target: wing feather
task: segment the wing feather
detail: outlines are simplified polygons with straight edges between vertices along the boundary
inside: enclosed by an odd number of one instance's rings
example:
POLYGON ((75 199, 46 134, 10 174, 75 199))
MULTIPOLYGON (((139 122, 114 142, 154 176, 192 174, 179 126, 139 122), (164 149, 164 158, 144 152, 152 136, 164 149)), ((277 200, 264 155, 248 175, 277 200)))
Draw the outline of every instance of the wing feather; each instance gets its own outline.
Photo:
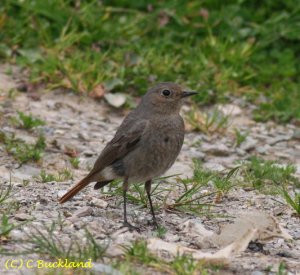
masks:
POLYGON ((138 146, 140 140, 144 133, 147 131, 149 122, 146 120, 142 120, 135 123, 130 127, 127 128, 128 125, 121 125, 115 136, 106 146, 96 161, 93 168, 87 177, 89 177, 99 172, 119 159, 123 157, 131 151, 138 146))

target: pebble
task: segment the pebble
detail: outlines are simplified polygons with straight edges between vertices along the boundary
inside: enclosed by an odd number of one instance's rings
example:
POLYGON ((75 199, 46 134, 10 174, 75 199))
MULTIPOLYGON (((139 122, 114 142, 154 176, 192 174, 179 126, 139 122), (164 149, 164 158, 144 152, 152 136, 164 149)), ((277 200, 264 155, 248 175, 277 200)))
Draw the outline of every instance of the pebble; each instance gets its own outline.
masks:
POLYGON ((218 172, 226 170, 224 169, 226 168, 222 165, 218 163, 212 162, 207 162, 203 164, 203 168, 208 169, 214 171, 218 171, 218 172))
POLYGON ((242 109, 237 105, 231 104, 225 104, 223 105, 219 105, 217 106, 218 110, 222 111, 224 115, 232 116, 236 116, 241 114, 242 113, 242 109))
POLYGON ((103 209, 107 208, 108 204, 109 203, 104 200, 96 198, 94 198, 90 201, 89 205, 90 203, 90 206, 94 206, 99 208, 103 208, 103 209))
POLYGON ((73 217, 77 217, 78 218, 82 217, 91 216, 93 212, 93 209, 90 207, 83 207, 81 208, 76 211, 75 212, 73 215, 73 217))
POLYGON ((35 219, 33 217, 33 216, 23 213, 18 213, 14 215, 15 219, 19 221, 26 221, 35 219))
POLYGON ((274 145, 280 142, 287 141, 291 139, 291 136, 281 135, 283 136, 277 136, 269 140, 269 145, 274 145))
POLYGON ((98 153, 96 151, 86 150, 83 152, 84 157, 85 156, 90 157, 95 155, 98 153))
POLYGON ((120 256, 124 254, 124 249, 121 248, 120 245, 110 245, 107 249, 105 253, 106 253, 106 256, 112 258, 120 256))
POLYGON ((300 140, 300 129, 295 129, 293 133, 292 139, 293 138, 297 140, 300 140))
POLYGON ((236 150, 236 154, 237 152, 238 156, 244 156, 248 153, 246 151, 242 149, 237 147, 236 150))
POLYGON ((267 143, 266 145, 262 146, 258 146, 254 149, 259 153, 262 154, 266 154, 268 151, 270 147, 267 143))
POLYGON ((10 231, 9 235, 11 239, 16 240, 21 240, 25 239, 26 235, 25 233, 19 230, 14 230, 10 231))
POLYGON ((249 151, 250 151, 255 148, 258 142, 257 140, 252 138, 253 137, 247 136, 246 140, 240 145, 240 148, 243 150, 248 152, 249 151))
POLYGON ((79 132, 78 135, 79 138, 85 141, 88 141, 89 139, 89 135, 86 133, 82 131, 83 132, 79 132))
POLYGON ((59 190, 57 194, 58 199, 59 198, 63 196, 65 193, 66 195, 67 190, 59 190))
POLYGON ((177 242, 181 239, 180 238, 178 235, 167 233, 164 237, 163 239, 168 242, 173 242, 171 243, 177 242))
POLYGON ((208 154, 209 154, 217 156, 226 156, 230 155, 231 152, 228 147, 224 144, 203 144, 202 147, 202 151, 208 154))

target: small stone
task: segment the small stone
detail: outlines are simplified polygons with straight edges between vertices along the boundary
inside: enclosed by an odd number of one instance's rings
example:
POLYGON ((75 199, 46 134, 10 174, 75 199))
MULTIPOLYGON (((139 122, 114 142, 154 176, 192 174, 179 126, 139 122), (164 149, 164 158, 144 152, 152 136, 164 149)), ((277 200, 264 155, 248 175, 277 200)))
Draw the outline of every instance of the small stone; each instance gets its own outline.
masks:
POLYGON ((87 133, 83 132, 79 132, 78 135, 79 138, 85 141, 88 141, 89 139, 89 135, 87 133))
POLYGON ((278 135, 280 136, 276 136, 275 138, 270 139, 268 143, 270 144, 268 145, 272 145, 271 146, 276 144, 280 142, 287 141, 291 139, 291 136, 283 135, 278 135))
POLYGON ((246 151, 240 148, 236 148, 236 152, 238 156, 245 156, 247 154, 246 151))
POLYGON ((20 92, 24 92, 24 93, 28 91, 28 85, 24 82, 19 83, 16 87, 16 89, 20 92))
POLYGON ((16 220, 21 221, 33 220, 34 218, 30 215, 23 213, 18 213, 20 214, 15 214, 15 216, 14 216, 16 220))
POLYGON ((97 153, 90 150, 87 150, 83 152, 83 155, 89 157, 93 156, 97 153))
POLYGON ((300 129, 295 129, 293 133, 293 137, 292 135, 293 139, 295 139, 300 140, 300 129))
POLYGON ((284 211, 284 209, 280 207, 277 207, 273 209, 273 214, 274 216, 278 216, 282 214, 284 211))
POLYGON ((111 237, 113 239, 117 239, 119 235, 120 235, 128 231, 128 228, 127 227, 123 227, 121 228, 112 234, 111 237))
POLYGON ((201 220, 197 219, 190 219, 181 225, 181 228, 186 234, 194 236, 200 236, 204 238, 205 237, 211 237, 213 234, 214 233, 210 231, 205 228, 202 223, 201 220))
POLYGON ((257 140, 252 138, 253 137, 247 136, 246 140, 240 145, 240 148, 245 151, 252 151, 250 150, 254 149, 258 142, 257 140))
POLYGON ((109 104, 114 107, 117 108, 121 107, 126 102, 126 98, 125 94, 119 93, 108 93, 104 95, 104 97, 109 104))
POLYGON ((63 215, 68 218, 69 217, 73 216, 72 215, 69 211, 65 210, 64 212, 63 210, 63 215))
POLYGON ((124 249, 118 245, 113 245, 109 246, 105 252, 105 255, 108 257, 116 257, 120 256, 124 254, 124 249))
POLYGON ((203 160, 205 158, 205 154, 197 149, 198 148, 191 147, 189 151, 189 154, 191 158, 195 158, 199 160, 203 160))
POLYGON ((66 194, 67 190, 62 190, 58 191, 57 195, 59 198, 66 194))
POLYGON ((11 230, 9 234, 10 238, 12 238, 14 240, 21 240, 25 239, 25 233, 21 232, 23 231, 17 230, 12 230, 12 232, 11 230))
POLYGON ((103 208, 103 209, 107 208, 108 204, 105 200, 100 199, 96 198, 93 198, 90 202, 90 206, 94 206, 99 208, 103 208))
POLYGON ((208 169, 214 171, 220 172, 225 170, 225 167, 222 165, 218 163, 212 162, 208 162, 203 164, 203 168, 208 169))
POLYGON ((88 216, 92 215, 93 211, 91 207, 83 207, 79 209, 73 214, 73 217, 78 217, 76 218, 88 216))
POLYGON ((266 146, 258 146, 254 149, 259 153, 262 154, 266 154, 269 149, 270 146, 268 145, 264 145, 266 146))
POLYGON ((168 242, 178 242, 180 239, 181 238, 177 235, 172 234, 168 233, 164 236, 164 237, 163 239, 168 242))
POLYGON ((129 232, 127 227, 127 231, 123 233, 117 234, 116 233, 121 231, 118 231, 115 233, 111 235, 111 237, 114 242, 114 243, 124 245, 130 244, 130 242, 132 242, 137 239, 141 237, 141 236, 137 231, 129 232))
POLYGON ((218 105, 218 107, 217 107, 219 111, 223 112, 224 115, 228 115, 235 116, 240 115, 242 112, 241 108, 239 106, 232 104, 226 104, 222 105, 218 105))
POLYGON ((202 150, 206 153, 208 153, 217 156, 226 156, 230 155, 230 151, 228 147, 224 144, 206 144, 202 146, 202 150))

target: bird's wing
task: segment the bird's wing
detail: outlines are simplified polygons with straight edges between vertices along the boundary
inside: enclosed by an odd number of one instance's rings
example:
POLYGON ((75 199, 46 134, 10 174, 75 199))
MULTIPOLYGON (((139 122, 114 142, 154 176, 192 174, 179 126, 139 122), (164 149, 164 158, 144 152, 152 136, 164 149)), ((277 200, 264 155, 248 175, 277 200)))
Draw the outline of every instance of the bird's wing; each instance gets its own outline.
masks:
POLYGON ((139 120, 141 121, 135 122, 131 125, 128 123, 121 125, 113 139, 108 143, 96 161, 93 168, 87 177, 90 177, 95 174, 99 172, 111 164, 118 159, 123 157, 137 146, 142 136, 147 130, 149 121, 145 120, 139 120), (130 125, 132 127, 127 127, 130 125))
POLYGON ((93 181, 95 175, 118 159, 122 158, 129 152, 138 146, 139 142, 141 138, 148 128, 149 121, 145 120, 141 120, 137 122, 131 118, 133 116, 129 116, 124 121, 118 130, 115 136, 106 146, 95 163, 93 168, 89 174, 74 186, 63 196, 59 200, 60 203, 63 203, 67 201, 75 195, 82 189, 86 186, 93 181))

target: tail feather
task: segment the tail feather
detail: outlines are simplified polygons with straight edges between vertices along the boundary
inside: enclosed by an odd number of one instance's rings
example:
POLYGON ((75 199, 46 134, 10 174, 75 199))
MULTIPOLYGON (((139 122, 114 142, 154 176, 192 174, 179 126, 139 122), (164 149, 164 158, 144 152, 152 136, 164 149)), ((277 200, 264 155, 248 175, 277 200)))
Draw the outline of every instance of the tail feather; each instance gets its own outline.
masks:
POLYGON ((91 181, 89 177, 86 177, 80 181, 74 186, 64 195, 59 199, 59 203, 61 203, 61 204, 67 201, 77 194, 78 192, 88 185, 91 181))

